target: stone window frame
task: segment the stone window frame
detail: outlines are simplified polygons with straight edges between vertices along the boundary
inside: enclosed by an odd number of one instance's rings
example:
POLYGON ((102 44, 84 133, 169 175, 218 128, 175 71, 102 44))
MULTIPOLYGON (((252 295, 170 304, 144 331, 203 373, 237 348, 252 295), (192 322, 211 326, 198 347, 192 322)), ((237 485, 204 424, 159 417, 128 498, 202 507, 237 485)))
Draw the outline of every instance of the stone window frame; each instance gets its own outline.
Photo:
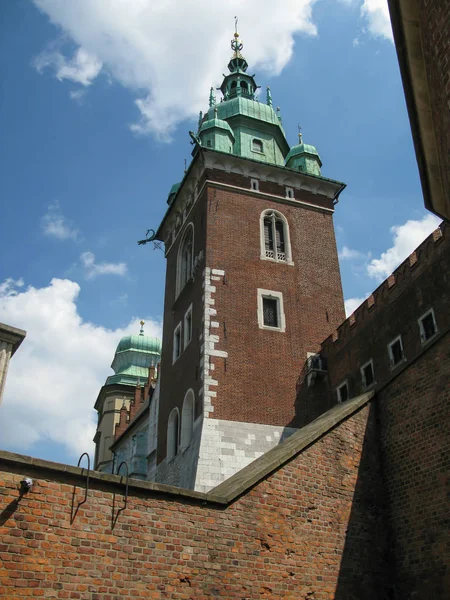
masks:
POLYGON ((390 366, 392 370, 399 365, 406 361, 406 358, 403 345, 402 336, 398 334, 387 346, 390 366), (394 345, 399 342, 400 344, 402 357, 396 362, 394 362, 394 354, 392 349, 394 345))
POLYGON ((192 339, 192 314, 193 304, 191 303, 185 313, 183 320, 183 351, 188 346, 192 339), (188 317, 190 317, 190 326, 188 323, 188 317), (189 338, 188 336, 189 333, 189 338))
POLYGON ((178 455, 180 448, 180 417, 178 408, 174 407, 170 413, 168 419, 167 432, 166 455, 168 460, 172 460, 178 455))
POLYGON ((285 189, 285 197, 289 199, 293 199, 295 198, 294 193, 294 188, 292 187, 286 186, 285 189))
POLYGON ((182 322, 180 321, 174 329, 173 336, 173 364, 176 362, 182 353, 183 349, 182 344, 182 322), (178 351, 178 353, 176 353, 177 346, 176 342, 176 338, 179 334, 178 351))
POLYGON ((336 389, 337 401, 339 403, 346 401, 346 400, 342 400, 341 394, 341 390, 345 387, 347 389, 347 401, 350 397, 348 380, 346 379, 338 385, 336 389))
POLYGON ((286 320, 284 310, 283 293, 281 292, 259 288, 257 290, 257 309, 258 325, 260 329, 271 331, 276 331, 284 333, 286 330, 286 320), (277 314, 279 326, 275 327, 269 326, 264 324, 263 303, 264 298, 275 300, 277 301, 277 314))
POLYGON ((418 321, 421 344, 423 345, 428 343, 435 338, 439 331, 438 328, 433 308, 430 308, 424 313, 419 317, 418 321), (423 322, 430 314, 433 320, 434 332, 432 335, 427 338, 425 336, 425 330, 423 322))
POLYGON ((362 383, 364 390, 370 389, 371 388, 376 385, 375 373, 374 368, 373 360, 371 357, 371 359, 365 362, 360 368, 361 377, 362 383), (370 364, 371 367, 373 380, 368 385, 366 381, 365 370, 370 364))
POLYGON ((177 298, 189 280, 192 279, 193 274, 194 254, 194 226, 192 222, 189 222, 186 226, 180 241, 177 256, 176 281, 176 291, 175 298, 177 298), (183 255, 187 240, 191 236, 190 242, 191 244, 191 263, 189 273, 184 276, 183 269, 183 255))
POLYGON ((255 178, 251 178, 250 182, 250 186, 251 190, 255 191, 259 191, 259 179, 255 178))
POLYGON ((195 402, 195 393, 191 387, 186 393, 183 402, 181 417, 181 425, 180 448, 183 453, 191 444, 193 437, 194 420, 195 402))
MULTIPOLYGON (((273 209, 264 209, 260 215, 260 256, 261 260, 266 260, 271 262, 275 262, 292 266, 294 265, 292 258, 292 249, 291 245, 289 224, 287 219, 284 214, 277 210, 273 209), (273 257, 267 256, 267 252, 265 242, 265 228, 264 221, 271 212, 274 215, 275 219, 280 220, 283 224, 283 229, 285 252, 285 259, 278 258, 278 254, 275 249, 273 251, 274 255, 273 257)), ((274 233, 273 237, 276 246, 276 237, 274 233)))

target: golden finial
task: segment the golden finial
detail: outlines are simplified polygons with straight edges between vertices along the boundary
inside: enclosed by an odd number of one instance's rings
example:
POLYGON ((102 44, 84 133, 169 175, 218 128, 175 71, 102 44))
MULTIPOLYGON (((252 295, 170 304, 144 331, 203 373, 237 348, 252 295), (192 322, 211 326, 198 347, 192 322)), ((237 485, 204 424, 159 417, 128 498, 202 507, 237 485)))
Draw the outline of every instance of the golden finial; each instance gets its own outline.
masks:
POLYGON ((141 327, 140 331, 140 335, 144 335, 144 331, 143 327, 145 323, 145 321, 141 320, 140 323, 141 327))
POLYGON ((302 128, 299 123, 298 126, 298 134, 299 144, 302 144, 302 135, 301 130, 302 128))
POLYGON ((238 30, 237 25, 238 27, 238 20, 237 16, 234 17, 235 21, 235 30, 234 37, 237 38, 239 37, 238 30))

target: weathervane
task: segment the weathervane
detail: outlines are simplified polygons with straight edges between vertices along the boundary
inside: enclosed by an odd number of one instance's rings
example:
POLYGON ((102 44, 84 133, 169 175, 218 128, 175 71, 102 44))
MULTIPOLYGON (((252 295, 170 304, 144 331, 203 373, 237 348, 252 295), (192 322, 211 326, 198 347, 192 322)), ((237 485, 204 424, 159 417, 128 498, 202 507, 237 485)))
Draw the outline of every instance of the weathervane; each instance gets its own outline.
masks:
POLYGON ((237 29, 238 19, 235 15, 235 29, 234 38, 231 42, 231 47, 235 54, 235 56, 238 56, 243 47, 243 43, 238 41, 239 35, 237 29))

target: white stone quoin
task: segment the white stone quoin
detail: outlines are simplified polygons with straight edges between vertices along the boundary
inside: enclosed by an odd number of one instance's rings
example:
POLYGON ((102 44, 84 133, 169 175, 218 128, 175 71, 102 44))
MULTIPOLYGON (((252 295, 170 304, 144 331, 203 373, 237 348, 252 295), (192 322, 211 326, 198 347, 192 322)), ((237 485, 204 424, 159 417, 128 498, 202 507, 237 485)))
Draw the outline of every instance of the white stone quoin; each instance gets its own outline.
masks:
POLYGON ((18 348, 26 335, 26 332, 20 329, 1 323, 0 324, 0 405, 1 403, 10 359, 18 348))

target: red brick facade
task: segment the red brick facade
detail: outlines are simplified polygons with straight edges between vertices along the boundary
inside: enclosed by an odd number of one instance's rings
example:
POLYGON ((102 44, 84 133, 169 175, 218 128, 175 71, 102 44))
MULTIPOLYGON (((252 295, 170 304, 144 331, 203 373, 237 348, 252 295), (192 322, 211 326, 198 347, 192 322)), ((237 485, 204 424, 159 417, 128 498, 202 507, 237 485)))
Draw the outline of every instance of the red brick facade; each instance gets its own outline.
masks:
MULTIPOLYGON (((224 420, 287 426, 295 416, 295 389, 297 374, 308 353, 317 351, 321 341, 344 319, 344 308, 333 222, 333 200, 320 189, 320 180, 311 180, 319 188, 314 192, 296 187, 293 199, 286 199, 286 186, 261 176, 258 192, 251 190, 251 177, 219 168, 203 168, 200 172, 196 186, 202 193, 183 217, 185 222, 177 228, 175 240, 166 237, 167 261, 158 442, 158 462, 165 457, 168 416, 175 406, 181 412, 184 396, 189 389, 193 389, 196 400, 196 417, 203 414, 202 379, 204 362, 211 366, 210 375, 215 381, 212 418, 224 420), (266 210, 276 210, 284 216, 288 224, 293 264, 261 260, 261 213, 266 210), (285 332, 263 330, 258 325, 258 288, 282 293, 286 325, 285 332), (194 257, 199 260, 193 276, 176 298, 177 259, 184 232, 192 224, 194 231, 194 257), (219 339, 215 346, 224 356, 205 357, 204 319, 205 313, 205 274, 207 270, 224 272, 223 276, 211 281, 214 290, 212 307, 218 313, 210 319, 216 322, 216 329, 209 331, 219 339), (173 333, 192 303, 193 310, 193 334, 190 344, 173 364, 173 333)), ((304 176, 271 166, 286 178, 291 176, 293 184, 304 176)), ((181 213, 176 199, 171 211, 181 213)))
POLYGON ((199 497, 168 496, 162 492, 131 488, 126 509, 117 514, 124 502, 125 485, 108 483, 108 476, 101 475, 91 480, 88 498, 71 523, 71 507, 83 499, 85 478, 63 472, 51 472, 27 464, 2 462, 0 494, 0 597, 12 600, 34 597, 88 600, 115 600, 126 598, 204 600, 217 596, 229 600, 314 598, 320 600, 333 598, 379 600, 391 584, 387 571, 386 554, 387 548, 379 467, 373 451, 375 424, 371 408, 367 406, 227 507, 217 506, 199 497), (26 475, 36 478, 32 490, 19 499, 19 482, 26 475))
POLYGON ((346 380, 350 397, 354 397, 363 392, 364 388, 360 368, 372 358, 375 379, 374 390, 382 390, 401 373, 422 356, 437 339, 447 336, 450 326, 449 285, 450 259, 450 228, 443 223, 440 228, 427 238, 396 270, 390 277, 377 288, 369 298, 322 343, 321 353, 327 364, 326 377, 317 378, 313 386, 308 387, 305 369, 299 378, 295 426, 301 426, 317 417, 337 402, 336 388, 346 380), (426 342, 422 341, 418 321, 429 309, 433 309, 437 330, 436 335, 426 342), (394 367, 390 363, 388 345, 400 335, 405 358, 394 367))

